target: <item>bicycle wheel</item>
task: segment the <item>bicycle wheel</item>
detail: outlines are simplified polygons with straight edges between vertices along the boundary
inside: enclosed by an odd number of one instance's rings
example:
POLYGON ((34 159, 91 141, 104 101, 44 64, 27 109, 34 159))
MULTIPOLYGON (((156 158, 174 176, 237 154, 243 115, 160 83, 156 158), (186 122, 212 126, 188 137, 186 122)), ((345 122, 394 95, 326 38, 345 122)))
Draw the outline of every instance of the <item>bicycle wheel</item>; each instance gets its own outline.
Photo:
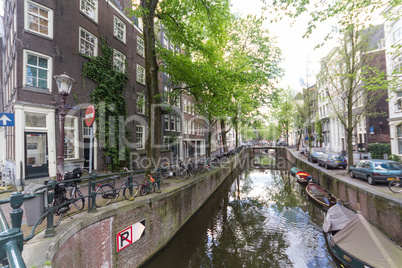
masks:
POLYGON ((153 189, 155 193, 161 193, 161 192, 160 183, 158 187, 158 183, 156 182, 155 182, 153 184, 153 189))
POLYGON ((73 196, 70 197, 70 199, 74 199, 73 204, 78 210, 82 210, 84 208, 85 204, 85 200, 82 193, 81 193, 79 189, 76 189, 74 192, 73 196))
POLYGON ((188 175, 186 169, 182 168, 178 168, 180 169, 176 170, 176 175, 177 179, 181 180, 186 179, 188 175))
POLYGON ((141 196, 145 196, 148 192, 146 188, 147 187, 143 185, 142 187, 141 185, 140 194, 141 196))
POLYGON ((128 183, 125 184, 123 191, 123 195, 126 200, 133 200, 137 195, 139 191, 139 184, 135 181, 132 182, 133 186, 133 195, 134 196, 130 197, 130 191, 128 185, 128 183))
POLYGON ((106 205, 108 205, 112 200, 114 201, 117 199, 118 195, 118 194, 114 188, 111 184, 106 184, 99 186, 97 190, 96 189, 97 196, 100 195, 101 195, 102 199, 102 201, 98 200, 98 198, 97 197, 95 202, 98 207, 102 205, 103 203, 106 205), (105 199, 106 201, 106 202, 104 201, 105 199))
POLYGON ((391 181, 390 181, 389 185, 389 189, 393 192, 395 193, 399 193, 402 192, 402 181, 399 179, 395 179, 391 181))
POLYGON ((58 213, 55 212, 53 216, 53 226, 56 227, 59 225, 63 218, 65 213, 66 213, 66 210, 62 208, 63 209, 60 209, 58 213))
POLYGON ((193 168, 189 168, 187 172, 188 172, 188 173, 191 177, 195 177, 196 175, 196 170, 193 168))

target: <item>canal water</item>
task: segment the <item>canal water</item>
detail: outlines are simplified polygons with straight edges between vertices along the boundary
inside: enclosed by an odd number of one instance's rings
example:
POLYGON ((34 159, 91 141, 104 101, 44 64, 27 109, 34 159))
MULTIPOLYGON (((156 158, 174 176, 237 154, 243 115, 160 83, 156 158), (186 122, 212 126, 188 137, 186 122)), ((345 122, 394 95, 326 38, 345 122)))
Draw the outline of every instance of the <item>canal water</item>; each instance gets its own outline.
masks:
POLYGON ((234 172, 169 244, 142 267, 150 267, 176 268, 189 267, 215 267, 219 268, 228 267, 232 268, 239 267, 336 267, 327 248, 321 228, 324 216, 324 212, 307 198, 303 188, 288 171, 252 169, 251 170, 234 172))

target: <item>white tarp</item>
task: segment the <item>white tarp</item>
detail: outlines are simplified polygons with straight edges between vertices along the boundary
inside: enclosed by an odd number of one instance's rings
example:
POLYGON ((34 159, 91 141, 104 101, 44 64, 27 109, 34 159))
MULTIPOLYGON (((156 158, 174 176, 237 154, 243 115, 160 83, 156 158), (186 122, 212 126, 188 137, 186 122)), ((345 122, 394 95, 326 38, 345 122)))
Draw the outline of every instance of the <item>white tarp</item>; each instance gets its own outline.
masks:
POLYGON ((334 235, 329 243, 335 243, 345 252, 364 262, 373 267, 390 268, 398 268, 402 267, 402 249, 390 240, 363 217, 361 213, 357 213, 353 219, 341 230, 334 235))
POLYGON ((345 207, 338 204, 335 205, 328 209, 327 214, 324 220, 323 228, 323 232, 336 231, 340 230, 345 227, 356 214, 356 213, 350 210, 345 207))

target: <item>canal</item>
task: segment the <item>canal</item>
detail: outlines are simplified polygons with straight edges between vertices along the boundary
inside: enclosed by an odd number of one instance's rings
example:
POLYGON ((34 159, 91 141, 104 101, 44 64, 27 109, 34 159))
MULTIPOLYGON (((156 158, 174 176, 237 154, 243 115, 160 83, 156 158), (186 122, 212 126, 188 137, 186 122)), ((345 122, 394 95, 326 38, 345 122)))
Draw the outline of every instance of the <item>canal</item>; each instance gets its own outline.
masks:
POLYGON ((311 203, 305 194, 303 187, 298 184, 288 171, 253 169, 243 171, 235 171, 173 239, 169 244, 146 263, 143 267, 161 267, 165 268, 190 267, 317 267, 336 267, 327 248, 321 229, 324 213, 320 208, 311 203))

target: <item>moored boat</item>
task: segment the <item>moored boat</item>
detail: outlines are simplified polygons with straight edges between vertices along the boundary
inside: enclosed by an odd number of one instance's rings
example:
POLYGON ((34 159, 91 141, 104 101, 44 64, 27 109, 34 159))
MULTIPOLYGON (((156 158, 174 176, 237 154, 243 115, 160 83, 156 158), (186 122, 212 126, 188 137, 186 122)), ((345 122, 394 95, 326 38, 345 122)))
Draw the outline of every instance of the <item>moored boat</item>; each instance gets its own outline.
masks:
POLYGON ((328 208, 336 204, 338 200, 328 191, 316 183, 310 182, 306 187, 306 192, 309 197, 318 204, 324 207, 324 208, 328 208))
POLYGON ((308 184, 309 182, 312 178, 310 174, 304 171, 300 171, 296 173, 296 179, 298 183, 303 184, 308 184))
POLYGON ((294 167, 291 168, 290 171, 293 177, 294 176, 295 176, 297 172, 302 171, 304 171, 300 169, 294 166, 294 167))
POLYGON ((380 268, 402 267, 402 249, 383 234, 366 220, 361 213, 356 213, 338 204, 336 204, 328 210, 327 214, 324 221, 323 228, 329 249, 337 260, 341 263, 342 267, 359 268, 380 268))

